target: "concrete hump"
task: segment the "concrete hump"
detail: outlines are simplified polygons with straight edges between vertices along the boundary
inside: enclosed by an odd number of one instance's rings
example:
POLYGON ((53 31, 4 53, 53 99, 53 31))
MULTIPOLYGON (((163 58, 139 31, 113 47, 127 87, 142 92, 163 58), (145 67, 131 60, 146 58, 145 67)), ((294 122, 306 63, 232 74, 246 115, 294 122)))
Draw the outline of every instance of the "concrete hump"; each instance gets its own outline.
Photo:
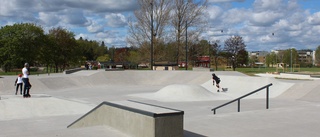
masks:
POLYGON ((183 137, 183 116, 184 112, 179 110, 173 109, 145 103, 134 101, 117 101, 115 102, 103 102, 86 114, 68 126, 68 128, 88 127, 93 126, 99 126, 103 125, 108 126, 126 134, 131 136, 144 137, 155 137, 168 136, 183 137))
POLYGON ((180 102, 197 101, 201 101, 220 100, 231 99, 229 96, 223 93, 219 94, 217 93, 213 93, 209 91, 203 87, 199 85, 194 85, 176 84, 171 84, 173 85, 169 85, 162 88, 156 92, 152 93, 146 93, 129 95, 132 96, 155 100, 163 102, 180 102))

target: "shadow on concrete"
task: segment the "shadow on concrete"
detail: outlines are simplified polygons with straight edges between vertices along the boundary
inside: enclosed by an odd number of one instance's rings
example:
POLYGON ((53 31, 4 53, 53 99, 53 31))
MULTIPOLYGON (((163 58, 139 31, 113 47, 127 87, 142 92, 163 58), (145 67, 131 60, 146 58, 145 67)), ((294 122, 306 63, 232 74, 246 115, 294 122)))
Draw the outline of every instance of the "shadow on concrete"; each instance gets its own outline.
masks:
POLYGON ((207 137, 190 131, 184 130, 184 131, 183 135, 184 133, 184 137, 207 137))

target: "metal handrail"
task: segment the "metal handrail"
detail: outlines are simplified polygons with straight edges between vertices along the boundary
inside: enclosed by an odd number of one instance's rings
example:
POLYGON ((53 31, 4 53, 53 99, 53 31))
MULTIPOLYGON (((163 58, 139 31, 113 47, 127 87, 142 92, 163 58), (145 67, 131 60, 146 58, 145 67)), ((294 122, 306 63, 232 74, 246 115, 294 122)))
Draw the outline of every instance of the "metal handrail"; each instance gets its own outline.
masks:
POLYGON ((270 108, 269 107, 269 87, 272 86, 272 83, 271 83, 267 85, 251 92, 235 99, 228 102, 212 109, 211 111, 213 111, 213 114, 216 114, 216 110, 222 107, 232 103, 236 101, 238 101, 238 112, 240 112, 240 101, 241 99, 246 97, 257 92, 266 88, 266 109, 270 108))

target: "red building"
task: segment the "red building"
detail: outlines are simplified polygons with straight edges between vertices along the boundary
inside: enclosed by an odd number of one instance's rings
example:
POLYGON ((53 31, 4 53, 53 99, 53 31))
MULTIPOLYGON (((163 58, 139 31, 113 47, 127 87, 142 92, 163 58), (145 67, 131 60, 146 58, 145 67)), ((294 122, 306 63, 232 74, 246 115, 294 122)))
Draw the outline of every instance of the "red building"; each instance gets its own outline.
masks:
POLYGON ((210 62, 210 57, 208 56, 198 56, 196 61, 195 62, 195 67, 205 67, 209 68, 210 64, 209 66, 210 62))

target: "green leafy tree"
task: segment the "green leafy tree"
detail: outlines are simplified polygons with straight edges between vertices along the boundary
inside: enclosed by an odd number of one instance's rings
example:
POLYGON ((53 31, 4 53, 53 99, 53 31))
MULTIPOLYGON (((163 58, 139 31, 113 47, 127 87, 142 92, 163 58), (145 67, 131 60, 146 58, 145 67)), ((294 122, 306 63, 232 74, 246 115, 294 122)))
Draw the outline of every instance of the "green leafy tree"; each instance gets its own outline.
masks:
POLYGON ((229 53, 230 57, 229 57, 232 63, 233 70, 235 71, 236 67, 238 66, 238 61, 237 63, 239 56, 240 58, 240 54, 239 52, 243 50, 245 50, 246 45, 245 44, 242 37, 240 36, 232 36, 226 40, 224 46, 224 50, 229 53))
POLYGON ((44 37, 45 37, 43 29, 41 27, 34 24, 28 23, 23 23, 19 24, 15 24, 11 26, 9 25, 2 27, 1 26, 0 33, 0 63, 6 72, 15 67, 22 68, 24 63, 24 62, 28 62, 29 64, 34 65, 38 62, 40 50, 39 49, 44 43, 44 37))
POLYGON ((277 63, 277 55, 273 52, 272 52, 266 55, 266 65, 269 67, 271 63, 271 66, 275 66, 273 65, 277 63))
POLYGON ((243 49, 239 51, 238 54, 237 61, 238 65, 244 66, 242 65, 247 65, 249 61, 249 57, 248 52, 244 49, 243 49))
POLYGON ((105 62, 110 61, 110 56, 107 54, 102 55, 104 56, 100 56, 95 60, 101 62, 105 62))
POLYGON ((75 39, 74 38, 74 33, 60 27, 56 28, 54 28, 50 30, 49 31, 49 35, 48 33, 49 39, 51 44, 49 48, 52 48, 49 50, 53 52, 49 54, 53 54, 52 63, 53 61, 56 69, 55 70, 57 73, 59 67, 62 71, 66 69, 66 67, 67 67, 74 64, 78 64, 81 58, 78 46, 75 39))
POLYGON ((316 50, 315 57, 316 64, 320 64, 320 45, 319 45, 316 50))
POLYGON ((298 64, 299 62, 299 57, 296 49, 292 48, 293 49, 288 49, 284 51, 283 58, 283 63, 286 63, 290 68, 291 66, 292 68, 291 63, 294 64, 298 64))
POLYGON ((218 70, 219 61, 219 57, 220 58, 222 57, 220 53, 221 53, 222 49, 221 50, 221 45, 217 44, 221 41, 215 41, 214 43, 209 45, 210 47, 209 51, 210 53, 209 52, 210 56, 210 63, 212 62, 211 59, 213 59, 213 64, 215 64, 215 70, 218 70))

